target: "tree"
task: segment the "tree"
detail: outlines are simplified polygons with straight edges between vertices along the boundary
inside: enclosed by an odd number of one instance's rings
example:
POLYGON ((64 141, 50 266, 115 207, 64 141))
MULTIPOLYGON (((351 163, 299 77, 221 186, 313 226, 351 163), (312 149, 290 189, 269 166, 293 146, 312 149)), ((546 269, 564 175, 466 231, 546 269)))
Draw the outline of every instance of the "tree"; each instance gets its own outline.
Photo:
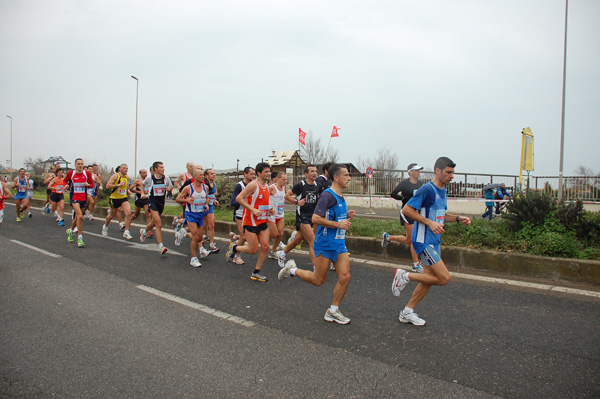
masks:
POLYGON ((44 172, 44 159, 40 157, 35 158, 35 159, 32 157, 28 157, 25 161, 25 163, 26 169, 33 172, 32 174, 35 175, 42 175, 44 172))
POLYGON ((338 150, 330 147, 328 148, 322 144, 321 138, 315 139, 311 131, 309 131, 306 138, 306 143, 300 153, 301 156, 306 163, 316 165, 328 162, 337 162, 338 158, 338 150))
POLYGON ((397 154, 393 153, 386 147, 381 147, 373 159, 367 158, 363 158, 359 155, 357 163, 358 169, 364 172, 369 166, 376 170, 376 175, 383 176, 392 176, 396 173, 391 171, 397 170, 398 160, 397 154))

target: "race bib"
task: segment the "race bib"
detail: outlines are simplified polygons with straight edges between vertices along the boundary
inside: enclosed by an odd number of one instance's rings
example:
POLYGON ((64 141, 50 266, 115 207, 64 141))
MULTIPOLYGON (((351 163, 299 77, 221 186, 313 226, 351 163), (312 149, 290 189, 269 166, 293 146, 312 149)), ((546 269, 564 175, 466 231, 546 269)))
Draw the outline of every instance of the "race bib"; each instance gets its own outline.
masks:
MULTIPOLYGON (((336 231, 335 239, 338 240, 344 240, 346 235, 346 229, 339 229, 339 227, 336 231)), ((346 215, 344 215, 344 216, 337 219, 338 222, 345 221, 346 219, 346 215)))
POLYGON ((127 191, 127 189, 125 188, 119 188, 118 190, 118 194, 121 195, 126 195, 127 191))
POLYGON ((212 206, 213 205, 216 198, 217 197, 213 194, 209 194, 208 197, 208 202, 209 206, 212 206))
POLYGON ((76 193, 85 193, 86 191, 85 185, 86 184, 82 183, 73 182, 73 192, 76 193))
POLYGON ((206 201, 203 199, 195 199, 191 207, 193 213, 194 212, 203 212, 205 208, 206 201))
POLYGON ((55 189, 56 193, 58 194, 62 194, 63 192, 64 186, 62 185, 57 185, 55 189))
POLYGON ((270 212, 270 206, 268 205, 259 205, 259 208, 257 208, 261 211, 261 215, 257 217, 257 220, 266 220, 270 212))
POLYGON ((276 205, 276 212, 279 213, 283 213, 285 209, 285 202, 278 202, 276 205))
POLYGON ((445 216, 445 209, 438 209, 436 213, 436 222, 442 225, 444 224, 445 216))
POLYGON ((166 185, 164 184, 156 184, 153 186, 153 190, 154 196, 163 196, 165 195, 166 185))

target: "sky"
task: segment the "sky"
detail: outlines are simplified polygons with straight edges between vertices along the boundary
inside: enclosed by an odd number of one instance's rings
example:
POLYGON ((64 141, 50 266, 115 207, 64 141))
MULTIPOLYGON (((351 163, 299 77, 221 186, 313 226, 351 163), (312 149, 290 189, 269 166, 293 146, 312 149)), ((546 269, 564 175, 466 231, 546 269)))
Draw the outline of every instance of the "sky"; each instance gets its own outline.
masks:
MULTIPOLYGON (((558 176, 559 168, 563 75, 565 0, 424 0, 302 1, 104 0, 1 0, 0 7, 0 159, 4 166, 10 157, 10 125, 12 116, 13 167, 22 167, 26 158, 61 156, 71 161, 77 158, 112 166, 124 163, 135 168, 136 90, 139 82, 138 133, 138 169, 160 159, 169 175, 181 172, 189 160, 218 169, 253 166, 276 150, 298 150, 298 128, 338 150, 339 161, 355 163, 387 148, 398 156, 400 170, 415 161, 430 171, 437 157, 448 156, 457 164, 456 172, 519 175, 522 129, 529 126, 534 133, 535 176, 558 176), (333 125, 340 127, 339 136, 329 140, 333 125)), ((600 0, 569 0, 564 155, 564 176, 573 175, 579 165, 600 173, 600 23, 600 0)))

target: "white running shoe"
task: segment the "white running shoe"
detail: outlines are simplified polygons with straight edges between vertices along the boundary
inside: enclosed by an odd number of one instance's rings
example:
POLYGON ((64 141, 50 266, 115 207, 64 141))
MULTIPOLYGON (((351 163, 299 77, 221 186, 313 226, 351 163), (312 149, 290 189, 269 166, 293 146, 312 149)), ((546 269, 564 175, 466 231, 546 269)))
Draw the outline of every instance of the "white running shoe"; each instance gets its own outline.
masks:
POLYGON ((199 247, 200 258, 206 258, 212 252, 210 252, 203 247, 199 247))
POLYGON ((159 246, 159 250, 160 254, 164 254, 168 252, 168 249, 167 248, 163 246, 159 246))
POLYGON ((412 267, 412 272, 417 273, 424 273, 424 270, 420 262, 416 262, 418 263, 414 263, 412 267))
POLYGON ((174 241, 175 246, 179 247, 181 244, 183 237, 185 237, 186 233, 186 229, 182 228, 177 232, 175 232, 175 243, 174 241))
POLYGON ((331 313, 329 307, 324 317, 324 320, 330 322, 336 322, 336 323, 344 325, 350 323, 351 320, 343 315, 339 309, 332 313, 331 313))
POLYGON ((276 259, 277 261, 278 257, 275 252, 269 251, 268 256, 268 258, 272 259, 276 259))
POLYGON ((245 264, 245 263, 241 257, 242 256, 238 253, 237 252, 234 256, 233 260, 232 262, 238 265, 242 265, 245 264))
POLYGON ((123 237, 128 240, 130 240, 134 237, 132 237, 129 230, 125 230, 124 234, 123 232, 123 237))
POLYGON ((107 226, 103 224, 102 228, 102 232, 101 233, 103 237, 107 237, 108 235, 108 226, 107 226))
POLYGON ((283 251, 285 249, 286 245, 282 242, 280 242, 277 249, 279 251, 283 251))
POLYGON ((290 270, 292 268, 296 267, 295 260, 291 260, 286 263, 284 267, 279 271, 278 276, 279 281, 281 282, 286 278, 291 277, 290 270))
POLYGON ((190 265, 195 268, 200 267, 201 265, 201 264, 197 257, 193 257, 192 259, 191 257, 190 265))
POLYGON ((420 318, 415 312, 411 312, 406 314, 404 310, 400 312, 399 317, 399 321, 403 323, 411 323, 416 326, 424 326, 426 323, 426 321, 420 318))
POLYGON ((148 235, 147 234, 146 230, 142 228, 141 230, 140 228, 140 242, 144 242, 148 235))
POLYGON ((278 264, 280 268, 283 268, 285 266, 286 260, 286 255, 284 251, 278 251, 276 253, 278 260, 278 264))
POLYGON ((120 230, 124 230, 125 228, 125 224, 124 222, 120 222, 119 224, 120 228, 120 230))
POLYGON ((240 237, 233 232, 230 232, 229 234, 231 242, 234 242, 238 240, 239 238, 240 237))
POLYGON ((408 272, 405 271, 401 269, 396 269, 394 276, 392 287, 392 292, 394 296, 400 296, 401 291, 403 290, 408 283, 409 282, 408 277, 408 272))
POLYGON ((297 231, 293 231, 290 237, 287 242, 287 244, 291 243, 294 239, 296 235, 297 231))
POLYGON ((211 253, 215 253, 219 252, 220 249, 214 244, 210 245, 209 246, 209 250, 211 253))

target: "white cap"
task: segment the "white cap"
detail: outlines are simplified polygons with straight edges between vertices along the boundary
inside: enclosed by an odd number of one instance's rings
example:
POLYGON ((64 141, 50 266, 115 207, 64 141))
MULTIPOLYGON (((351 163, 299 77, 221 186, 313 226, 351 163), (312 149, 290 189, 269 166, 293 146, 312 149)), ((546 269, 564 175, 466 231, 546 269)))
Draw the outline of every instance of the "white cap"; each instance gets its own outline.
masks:
POLYGON ((408 172, 413 171, 419 171, 423 169, 423 167, 415 163, 412 163, 408 165, 407 170, 408 172))

